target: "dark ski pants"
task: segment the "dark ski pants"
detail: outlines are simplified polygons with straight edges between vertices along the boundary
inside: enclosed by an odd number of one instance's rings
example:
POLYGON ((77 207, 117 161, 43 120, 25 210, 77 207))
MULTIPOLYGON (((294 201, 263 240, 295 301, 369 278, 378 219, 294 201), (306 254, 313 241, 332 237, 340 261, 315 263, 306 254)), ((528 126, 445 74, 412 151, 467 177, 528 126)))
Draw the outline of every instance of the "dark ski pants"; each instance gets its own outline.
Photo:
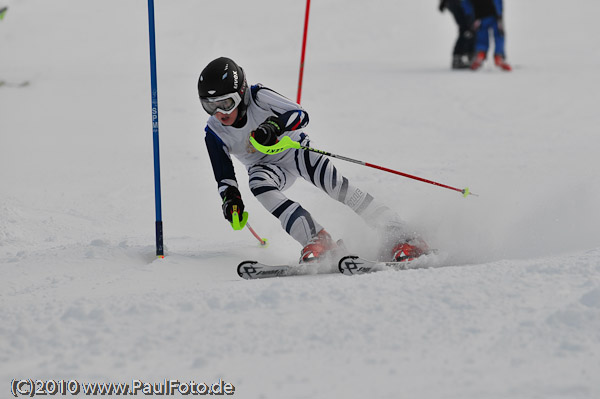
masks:
POLYGON ((475 37, 472 29, 473 25, 473 18, 466 13, 460 0, 449 0, 446 6, 453 16, 459 28, 459 33, 453 51, 453 55, 470 55, 474 53, 475 37))

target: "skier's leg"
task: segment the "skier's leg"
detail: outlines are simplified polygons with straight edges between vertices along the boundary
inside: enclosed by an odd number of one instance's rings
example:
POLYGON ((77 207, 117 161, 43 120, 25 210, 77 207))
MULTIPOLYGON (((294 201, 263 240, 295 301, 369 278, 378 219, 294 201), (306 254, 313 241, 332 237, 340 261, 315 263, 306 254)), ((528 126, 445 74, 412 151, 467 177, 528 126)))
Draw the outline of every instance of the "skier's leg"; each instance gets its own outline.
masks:
POLYGON ((493 25, 494 38, 495 42, 494 57, 495 65, 504 70, 505 71, 511 71, 512 67, 506 62, 505 47, 505 41, 503 29, 501 29, 498 23, 493 25))
POLYGON ((489 48, 489 32, 491 21, 496 19, 490 17, 486 17, 481 20, 476 32, 475 41, 475 55, 471 64, 471 70, 478 70, 483 64, 487 56, 487 52, 489 48))
POLYGON ((497 56, 501 56, 504 60, 505 56, 505 40, 503 31, 501 31, 497 22, 492 25, 492 26, 494 37, 495 46, 494 53, 497 56))
MULTIPOLYGON (((344 204, 350 208, 381 234, 383 240, 382 247, 389 247, 389 243, 398 241, 404 238, 408 239, 414 235, 408 228, 398 214, 377 200, 369 193, 355 186, 345 177, 340 174, 329 158, 313 152, 305 151, 296 151, 296 167, 299 174, 329 195, 332 198, 344 204)), ((302 142, 306 146, 310 146, 308 142, 302 142)))
POLYGON ((452 0, 447 3, 447 7, 452 14, 455 20, 459 30, 459 34, 453 50, 453 55, 458 56, 470 56, 473 51, 474 40, 474 36, 471 30, 472 26, 471 18, 467 15, 460 0, 452 0))
POLYGON ((259 202, 272 214, 279 219, 283 228, 297 241, 304 247, 322 228, 300 204, 287 198, 281 191, 295 180, 295 176, 285 173, 281 168, 276 165, 271 164, 267 165, 260 164, 252 166, 249 170, 249 185, 252 192, 259 202))
POLYGON ((485 54, 487 54, 489 47, 489 30, 492 24, 495 19, 494 17, 487 17, 481 19, 480 24, 476 32, 475 39, 475 52, 478 53, 482 52, 485 54))

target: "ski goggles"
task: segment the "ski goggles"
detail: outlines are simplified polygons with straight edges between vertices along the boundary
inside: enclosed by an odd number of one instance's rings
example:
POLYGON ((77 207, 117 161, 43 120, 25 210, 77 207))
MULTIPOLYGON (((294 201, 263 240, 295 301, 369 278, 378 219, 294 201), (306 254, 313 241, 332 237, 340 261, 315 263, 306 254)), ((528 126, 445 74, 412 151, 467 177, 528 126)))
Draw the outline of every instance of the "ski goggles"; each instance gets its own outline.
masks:
POLYGON ((230 114, 241 102, 241 98, 238 92, 231 93, 221 96, 217 97, 213 97, 201 98, 201 103, 204 109, 208 114, 213 115, 219 112, 226 114, 230 114))

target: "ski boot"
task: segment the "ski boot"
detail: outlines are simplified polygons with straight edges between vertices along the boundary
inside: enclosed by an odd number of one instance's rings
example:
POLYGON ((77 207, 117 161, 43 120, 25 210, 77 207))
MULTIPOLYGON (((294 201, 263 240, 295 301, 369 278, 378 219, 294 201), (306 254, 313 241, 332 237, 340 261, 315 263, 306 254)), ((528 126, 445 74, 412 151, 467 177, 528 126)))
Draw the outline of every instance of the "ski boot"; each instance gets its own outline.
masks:
POLYGON ((482 65, 485 60, 486 56, 486 53, 482 51, 479 51, 476 55, 471 64, 470 67, 471 70, 478 70, 482 65))
POLYGON ((328 234, 323 228, 317 235, 312 238, 309 242, 303 249, 301 253, 300 263, 313 262, 318 261, 324 257, 330 252, 338 248, 338 245, 334 242, 329 233, 328 234))
POLYGON ((504 56, 499 54, 496 54, 494 57, 495 65, 505 71, 511 71, 512 69, 512 67, 507 63, 506 62, 504 56))
POLYGON ((465 54, 461 55, 454 55, 452 61, 452 69, 467 69, 470 67, 471 63, 469 56, 465 54))
POLYGON ((408 241, 402 241, 397 244, 394 247, 391 252, 392 254, 392 260, 398 262, 411 261, 417 258, 422 255, 430 253, 430 250, 428 246, 425 241, 420 238, 414 238, 408 241))

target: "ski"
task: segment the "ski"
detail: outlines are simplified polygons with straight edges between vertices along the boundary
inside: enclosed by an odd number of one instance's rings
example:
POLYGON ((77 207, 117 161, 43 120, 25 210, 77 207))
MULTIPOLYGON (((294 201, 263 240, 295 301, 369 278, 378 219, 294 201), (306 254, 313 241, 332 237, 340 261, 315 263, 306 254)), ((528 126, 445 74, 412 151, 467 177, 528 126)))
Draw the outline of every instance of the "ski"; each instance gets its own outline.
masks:
POLYGON ((420 269, 427 268, 431 266, 426 260, 426 255, 410 261, 403 261, 399 262, 393 261, 387 262, 370 260, 364 259, 358 256, 351 255, 349 256, 344 256, 338 263, 338 268, 339 272, 345 275, 352 275, 365 274, 385 270, 401 270, 420 269))
POLYGON ((8 81, 0 80, 0 87, 7 87, 18 88, 25 87, 29 86, 30 82, 29 81, 13 82, 8 81))
POLYGON ((242 278, 247 280, 280 277, 304 275, 321 274, 327 274, 339 272, 346 275, 364 274, 384 270, 404 270, 426 268, 433 266, 440 260, 435 257, 429 257, 432 255, 437 254, 437 250, 431 250, 427 253, 415 259, 408 261, 392 261, 388 262, 368 260, 355 255, 343 255, 348 253, 342 241, 338 241, 339 250, 334 252, 323 258, 317 261, 294 264, 269 264, 263 263, 253 260, 246 260, 241 262, 237 267, 237 274, 242 278))
POLYGON ((317 260, 294 264, 287 264, 271 265, 252 260, 242 261, 237 267, 237 272, 240 277, 248 280, 289 276, 319 274, 331 274, 337 272, 338 260, 347 250, 342 239, 336 242, 337 248, 317 260))
POLYGON ((247 260, 240 263, 237 267, 237 272, 240 277, 248 280, 300 275, 305 275, 327 273, 331 273, 334 271, 332 265, 333 262, 319 262, 299 264, 290 264, 270 265, 252 260, 247 260))

